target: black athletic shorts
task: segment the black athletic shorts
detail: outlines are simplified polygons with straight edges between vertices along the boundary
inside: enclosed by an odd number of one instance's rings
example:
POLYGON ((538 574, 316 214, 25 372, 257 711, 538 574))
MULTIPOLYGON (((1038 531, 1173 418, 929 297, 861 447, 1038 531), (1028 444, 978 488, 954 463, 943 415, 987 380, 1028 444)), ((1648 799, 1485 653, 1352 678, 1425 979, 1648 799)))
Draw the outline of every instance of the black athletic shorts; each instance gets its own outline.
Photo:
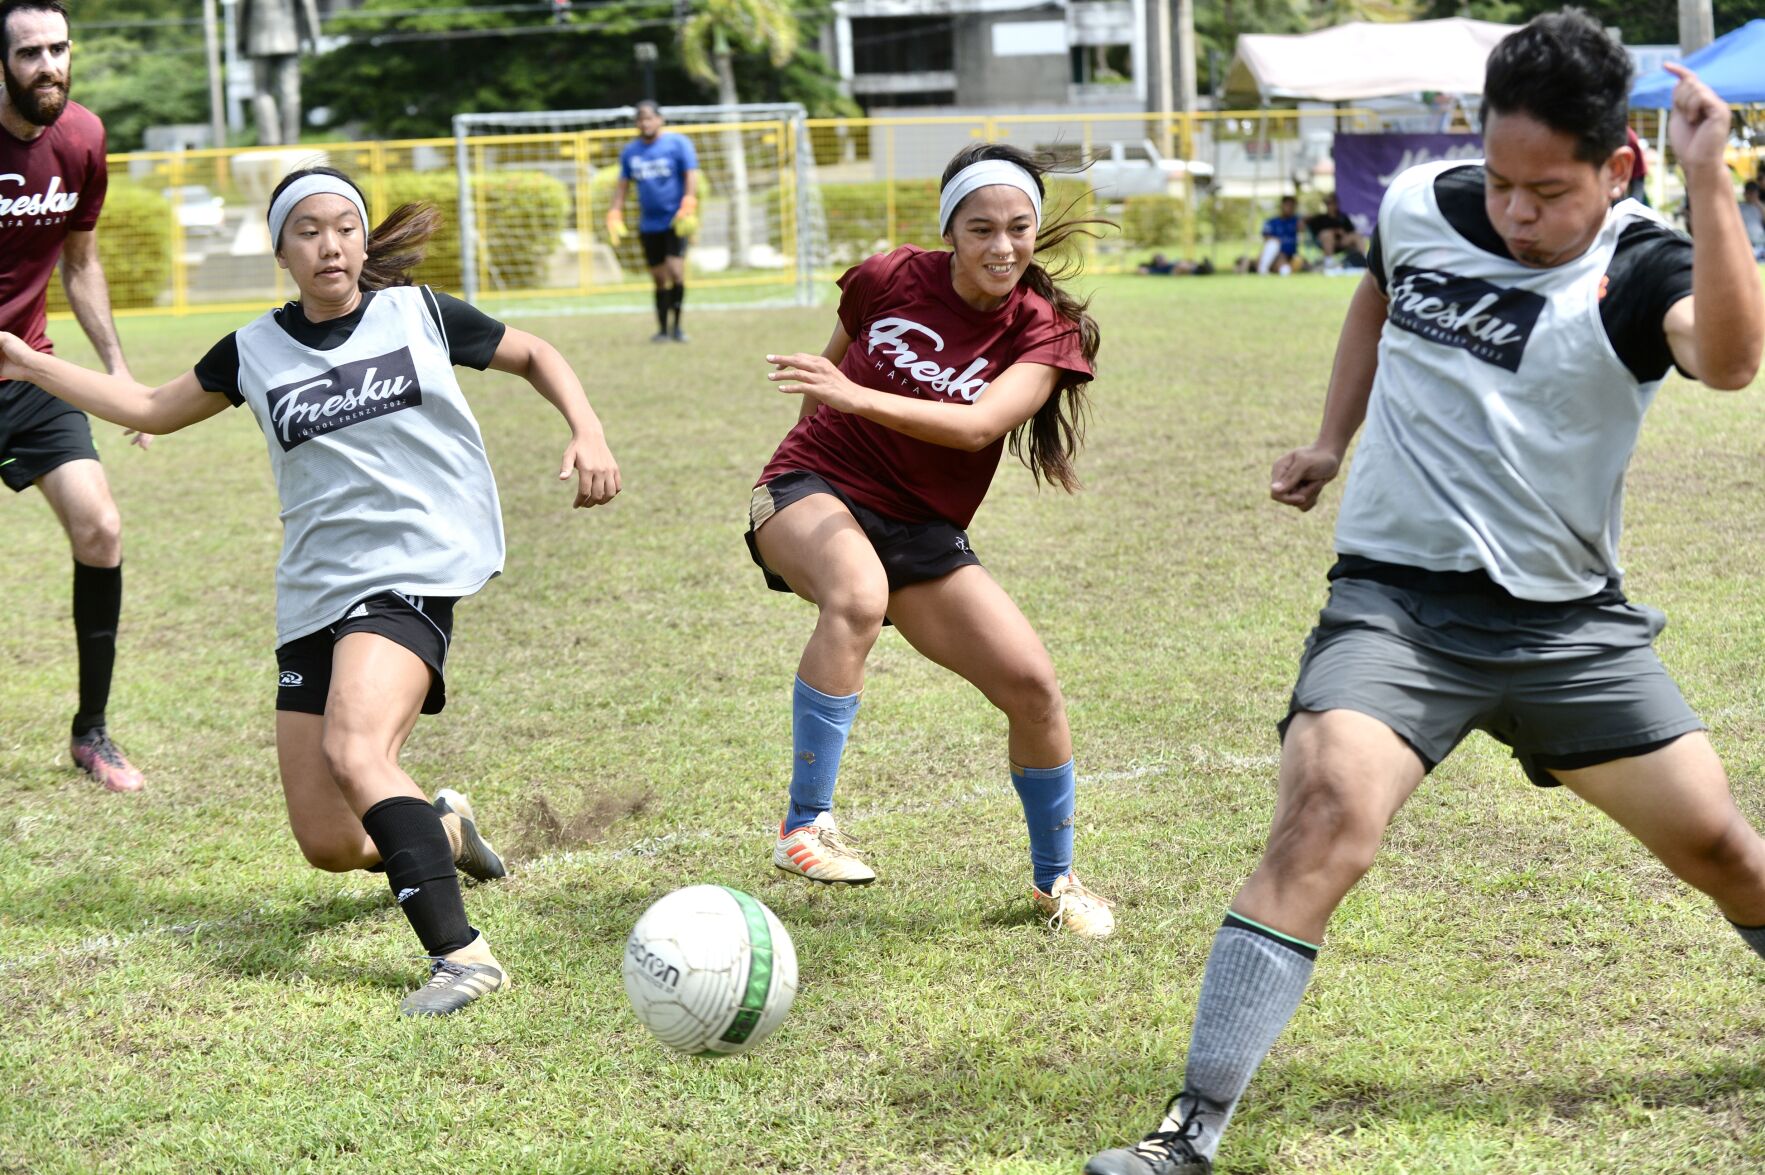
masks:
POLYGON ((30 487, 37 478, 68 462, 81 459, 98 459, 87 417, 80 410, 26 381, 0 381, 0 479, 16 493, 30 487))
POLYGON ((791 592, 791 585, 766 565, 759 553, 754 532, 774 514, 802 498, 815 494, 831 494, 845 505, 873 545, 885 571, 890 592, 944 576, 963 566, 981 564, 964 531, 948 521, 911 523, 894 520, 862 506, 814 472, 787 471, 753 490, 750 502, 750 525, 746 538, 751 557, 763 572, 767 585, 775 591, 791 592))
POLYGON ((643 232, 639 234, 647 265, 653 269, 663 264, 666 259, 673 257, 684 257, 687 250, 688 240, 680 235, 671 227, 658 232, 643 232))
POLYGON ((420 713, 439 714, 446 702, 444 667, 453 627, 454 597, 416 597, 388 591, 354 604, 337 623, 284 644, 276 650, 279 672, 276 710, 324 715, 332 672, 334 645, 343 635, 367 631, 384 637, 416 654, 431 670, 431 685, 420 713))

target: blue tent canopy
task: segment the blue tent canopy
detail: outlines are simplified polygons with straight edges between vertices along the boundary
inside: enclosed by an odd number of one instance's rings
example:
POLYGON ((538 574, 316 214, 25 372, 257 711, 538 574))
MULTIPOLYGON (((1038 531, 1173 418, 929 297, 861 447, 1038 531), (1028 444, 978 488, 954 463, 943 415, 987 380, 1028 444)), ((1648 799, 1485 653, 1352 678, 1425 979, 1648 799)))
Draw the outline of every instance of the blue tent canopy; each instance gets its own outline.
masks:
MULTIPOLYGON (((1765 103, 1765 19, 1756 19, 1714 41, 1709 45, 1685 58, 1684 63, 1729 104, 1765 103)), ((1630 96, 1632 108, 1657 109, 1670 107, 1672 91, 1679 80, 1661 68, 1639 78, 1630 96)))

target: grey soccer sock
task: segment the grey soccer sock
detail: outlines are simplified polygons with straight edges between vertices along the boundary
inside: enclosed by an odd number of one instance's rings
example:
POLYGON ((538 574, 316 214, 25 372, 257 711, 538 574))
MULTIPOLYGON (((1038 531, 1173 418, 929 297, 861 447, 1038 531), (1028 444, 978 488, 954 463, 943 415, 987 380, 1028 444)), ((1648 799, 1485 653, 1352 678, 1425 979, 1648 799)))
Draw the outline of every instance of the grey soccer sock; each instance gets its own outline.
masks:
POLYGON ((1757 953, 1762 957, 1765 957, 1765 926, 1753 927, 1745 927, 1731 922, 1735 929, 1746 943, 1757 953))
POLYGON ((1313 969, 1317 948, 1229 912, 1215 938, 1205 971, 1186 1067, 1185 1085, 1162 1129, 1178 1130, 1187 1126, 1194 1150, 1212 1159, 1222 1134, 1252 1076, 1298 1006, 1313 969))

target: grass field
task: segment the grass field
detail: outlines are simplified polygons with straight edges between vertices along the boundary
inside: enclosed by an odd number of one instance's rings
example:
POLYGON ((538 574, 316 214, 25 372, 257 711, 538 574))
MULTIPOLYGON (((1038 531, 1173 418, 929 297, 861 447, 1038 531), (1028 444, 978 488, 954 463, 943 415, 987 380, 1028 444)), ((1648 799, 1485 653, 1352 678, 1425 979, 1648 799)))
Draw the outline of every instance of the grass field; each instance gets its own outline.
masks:
MULTIPOLYGON (((1228 897, 1257 860, 1272 804, 1275 732, 1301 643, 1322 600, 1334 503, 1305 517, 1266 500, 1271 460, 1312 435, 1349 282, 1106 279, 1095 297, 1105 336, 1082 494, 1037 493, 1022 468, 1006 466, 971 532, 978 552, 1045 637, 1067 690, 1080 770, 1079 868, 1118 903, 1119 934, 1098 944, 1051 937, 1031 914, 1022 823, 1006 773, 1003 721, 975 692, 884 633, 839 791, 842 820, 870 850, 882 882, 854 893, 808 888, 768 863, 787 778, 790 674, 813 619, 807 604, 765 591, 741 544, 748 487, 796 408, 764 384, 764 351, 820 347, 831 311, 687 313, 692 346, 651 348, 644 316, 521 320, 561 345, 583 376, 625 470, 627 491, 610 508, 574 514, 553 475, 565 433, 549 407, 511 378, 464 372, 500 477, 510 550, 507 574, 459 611, 447 713, 419 724, 404 761, 420 783, 468 789, 516 874, 466 898, 516 979, 513 990, 447 1022, 401 1023, 395 1004, 423 976, 414 941, 379 877, 310 871, 287 832, 272 751, 272 571, 281 536, 261 434, 237 411, 136 453, 103 426, 101 444, 125 519, 127 592, 111 727, 150 779, 141 796, 105 796, 68 768, 65 727, 75 701, 66 544, 36 494, 0 503, 8 616, 0 643, 0 1171, 1074 1172, 1093 1151, 1141 1135, 1178 1079, 1204 958, 1228 897), (737 885, 767 901, 796 936, 803 990, 781 1031, 750 1057, 712 1062, 667 1055, 629 1014, 618 971, 626 930, 659 894, 694 881, 737 885)), ((1691 1172, 1765 1170, 1765 967, 1698 898, 1573 796, 1531 788, 1498 745, 1475 735, 1401 813, 1379 865, 1339 912, 1303 1007, 1252 1086, 1221 1155, 1226 1172, 1691 1172)), ((1765 821, 1765 599, 1761 402, 1675 382, 1664 391, 1632 469, 1625 547, 1632 594, 1672 616, 1661 652, 1708 723, 1748 815, 1765 821)), ((161 380, 190 365, 233 320, 134 320, 123 331, 136 374, 161 380)), ((63 353, 90 355, 64 322, 63 353)))

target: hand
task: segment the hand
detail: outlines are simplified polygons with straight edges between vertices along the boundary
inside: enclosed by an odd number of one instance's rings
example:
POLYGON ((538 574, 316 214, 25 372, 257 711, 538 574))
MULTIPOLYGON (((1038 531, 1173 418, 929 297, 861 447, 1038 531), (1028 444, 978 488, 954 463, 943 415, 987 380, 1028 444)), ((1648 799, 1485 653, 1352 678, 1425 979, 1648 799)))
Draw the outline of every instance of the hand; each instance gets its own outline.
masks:
POLYGON ((123 434, 131 444, 135 445, 144 451, 149 448, 154 438, 152 434, 130 429, 123 429, 123 434))
POLYGON ((841 412, 855 412, 866 392, 843 375, 833 363, 824 356, 804 353, 789 355, 766 355, 766 361, 775 365, 775 370, 767 374, 768 380, 773 381, 781 392, 804 395, 841 412))
POLYGON ((699 219, 697 215, 698 202, 696 196, 684 194, 671 226, 678 236, 689 239, 695 236, 699 227, 699 219))
POLYGON ((0 331, 0 379, 7 380, 22 379, 29 380, 29 375, 26 366, 36 353, 21 338, 11 333, 0 331))
POLYGON ((1273 467, 1270 495, 1273 500, 1307 511, 1314 506, 1323 487, 1338 474, 1341 457, 1315 444, 1291 451, 1279 459, 1273 467))
POLYGON ((1668 133, 1671 146, 1687 173, 1713 165, 1722 166, 1731 124, 1731 113, 1727 104, 1691 71, 1676 63, 1669 63, 1664 68, 1681 79, 1673 91, 1668 133))
POLYGON ((617 248, 628 234, 623 215, 622 210, 616 208, 608 210, 605 220, 606 231, 611 245, 617 248))
POLYGON ((575 436, 563 455, 562 466, 558 477, 560 481, 568 480, 574 472, 578 479, 577 493, 574 502, 574 508, 592 507, 610 502, 622 489, 619 468, 604 439, 599 436, 575 436))

